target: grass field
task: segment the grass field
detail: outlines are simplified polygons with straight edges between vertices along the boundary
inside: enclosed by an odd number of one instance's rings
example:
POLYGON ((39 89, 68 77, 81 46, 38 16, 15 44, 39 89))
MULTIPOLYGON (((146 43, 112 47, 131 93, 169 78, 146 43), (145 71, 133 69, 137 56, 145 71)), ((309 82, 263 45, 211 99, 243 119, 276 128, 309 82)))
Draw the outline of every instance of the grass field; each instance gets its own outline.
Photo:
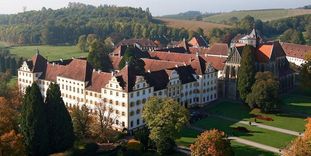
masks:
POLYGON ((6 42, 0 41, 0 47, 6 47, 10 46, 10 44, 6 42))
POLYGON ((232 17, 236 17, 239 19, 240 19, 248 15, 249 15, 255 18, 256 19, 260 19, 263 21, 268 21, 273 20, 290 17, 307 14, 311 14, 311 10, 309 9, 271 9, 267 10, 254 10, 240 11, 236 11, 225 13, 223 13, 207 17, 206 16, 203 20, 208 22, 219 23, 223 21, 226 21, 232 17))
MULTIPOLYGON (((276 156, 276 154, 258 149, 253 147, 241 144, 234 141, 231 141, 231 145, 233 148, 235 155, 236 156, 276 156)), ((190 144, 194 143, 195 139, 199 134, 200 133, 196 131, 188 128, 184 128, 181 132, 180 135, 181 137, 175 141, 179 145, 187 146, 190 146, 190 144)))
POLYGON ((10 50, 11 54, 12 54, 18 57, 29 58, 36 54, 36 49, 38 48, 40 52, 40 54, 46 58, 50 61, 62 59, 69 59, 73 57, 83 57, 87 56, 88 53, 84 52, 82 52, 75 46, 53 46, 45 45, 42 45, 38 46, 25 46, 11 47, 10 50))
POLYGON ((210 30, 214 28, 226 28, 230 27, 230 26, 222 24, 211 23, 207 22, 199 21, 181 20, 174 19, 162 18, 158 18, 158 20, 160 20, 166 24, 167 26, 177 28, 184 28, 188 30, 191 30, 196 31, 199 27, 203 29, 206 34, 209 30, 210 30))
POLYGON ((277 127, 296 131, 303 132, 305 123, 305 118, 301 116, 290 114, 294 112, 299 112, 311 114, 311 98, 302 95, 298 95, 290 94, 283 99, 283 107, 282 112, 275 114, 265 114, 256 109, 250 112, 249 107, 243 104, 226 101, 221 101, 212 108, 206 108, 209 113, 221 115, 233 118, 239 120, 254 121, 254 115, 261 115, 272 118, 274 121, 257 120, 258 122, 263 124, 277 127), (289 123, 296 123, 294 124, 287 124, 289 123))

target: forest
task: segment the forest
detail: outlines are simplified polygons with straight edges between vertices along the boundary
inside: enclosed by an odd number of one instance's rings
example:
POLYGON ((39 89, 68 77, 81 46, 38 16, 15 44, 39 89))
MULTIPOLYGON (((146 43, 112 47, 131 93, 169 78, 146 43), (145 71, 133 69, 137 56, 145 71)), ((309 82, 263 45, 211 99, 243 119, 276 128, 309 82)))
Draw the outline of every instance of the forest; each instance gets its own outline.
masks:
POLYGON ((97 34, 102 38, 113 37, 117 42, 125 38, 156 38, 162 35, 177 40, 184 38, 188 38, 188 31, 184 29, 169 28, 153 19, 149 9, 143 10, 142 8, 120 7, 104 5, 97 7, 80 3, 69 3, 67 7, 55 10, 45 8, 45 7, 38 11, 27 11, 22 13, 6 15, 0 15, 0 40, 14 44, 25 45, 43 44, 56 45, 71 45, 76 43, 79 36, 90 34, 97 34))

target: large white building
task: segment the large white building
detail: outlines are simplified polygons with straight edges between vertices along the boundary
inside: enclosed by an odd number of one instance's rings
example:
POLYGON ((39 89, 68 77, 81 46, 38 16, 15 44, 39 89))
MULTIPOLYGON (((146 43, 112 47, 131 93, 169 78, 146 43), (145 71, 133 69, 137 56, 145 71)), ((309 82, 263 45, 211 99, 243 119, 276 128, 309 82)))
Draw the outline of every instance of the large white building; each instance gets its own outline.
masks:
POLYGON ((150 52, 148 58, 143 58, 145 65, 145 72, 138 74, 131 66, 127 65, 119 71, 118 67, 121 57, 110 56, 111 62, 114 69, 111 73, 94 70, 90 64, 84 59, 74 59, 49 62, 42 56, 38 53, 29 60, 24 62, 18 71, 18 82, 21 92, 25 93, 25 89, 33 83, 37 83, 41 90, 43 97, 45 97, 47 89, 51 83, 57 83, 60 87, 63 100, 68 108, 76 107, 80 107, 84 104, 89 107, 92 113, 97 114, 97 105, 104 105, 113 108, 113 112, 111 118, 115 118, 113 128, 118 130, 122 130, 126 129, 130 131, 145 125, 141 116, 144 103, 152 96, 165 97, 171 97, 187 108, 198 105, 204 105, 218 98, 217 91, 217 71, 211 63, 207 62, 204 56, 200 56, 195 54, 182 54, 162 52, 150 52))

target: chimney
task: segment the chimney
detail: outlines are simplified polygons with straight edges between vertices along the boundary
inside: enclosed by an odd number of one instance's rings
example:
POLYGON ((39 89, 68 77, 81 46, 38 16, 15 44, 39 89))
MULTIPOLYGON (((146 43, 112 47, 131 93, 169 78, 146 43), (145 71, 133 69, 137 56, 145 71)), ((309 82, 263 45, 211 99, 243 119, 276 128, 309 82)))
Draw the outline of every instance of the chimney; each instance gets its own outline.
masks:
POLYGON ((148 69, 147 72, 150 73, 151 73, 150 69, 148 69))
POLYGON ((101 73, 101 70, 99 68, 98 73, 101 73))
POLYGON ((93 72, 96 72, 96 69, 93 69, 93 72))
POLYGON ((175 67, 178 68, 178 65, 176 63, 175 67))
POLYGON ((63 59, 60 59, 61 62, 63 62, 63 59))
POLYGON ((199 52, 196 52, 196 57, 200 56, 199 55, 199 52))
POLYGON ((183 65, 186 66, 186 64, 187 63, 183 62, 183 65))

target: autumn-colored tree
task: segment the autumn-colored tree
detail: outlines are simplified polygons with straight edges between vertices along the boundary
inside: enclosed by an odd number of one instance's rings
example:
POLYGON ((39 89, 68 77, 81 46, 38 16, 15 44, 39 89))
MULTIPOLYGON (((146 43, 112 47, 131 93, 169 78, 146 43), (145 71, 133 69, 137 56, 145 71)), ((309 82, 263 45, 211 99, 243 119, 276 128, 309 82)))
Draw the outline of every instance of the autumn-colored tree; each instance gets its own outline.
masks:
POLYGON ((284 151, 284 156, 307 156, 311 155, 311 122, 311 118, 309 118, 305 120, 307 120, 307 124, 305 126, 306 128, 303 136, 297 138, 289 144, 289 145, 284 151))
POLYGON ((12 130, 0 136, 0 155, 6 156, 4 155, 17 156, 21 156, 25 155, 25 148, 23 144, 23 139, 22 135, 18 133, 14 130, 12 130))
POLYGON ((191 151, 191 155, 196 156, 230 156, 234 155, 234 153, 230 145, 230 140, 228 140, 224 132, 220 131, 216 129, 211 129, 213 130, 206 131, 202 133, 201 134, 196 140, 195 143, 190 146, 191 151))

